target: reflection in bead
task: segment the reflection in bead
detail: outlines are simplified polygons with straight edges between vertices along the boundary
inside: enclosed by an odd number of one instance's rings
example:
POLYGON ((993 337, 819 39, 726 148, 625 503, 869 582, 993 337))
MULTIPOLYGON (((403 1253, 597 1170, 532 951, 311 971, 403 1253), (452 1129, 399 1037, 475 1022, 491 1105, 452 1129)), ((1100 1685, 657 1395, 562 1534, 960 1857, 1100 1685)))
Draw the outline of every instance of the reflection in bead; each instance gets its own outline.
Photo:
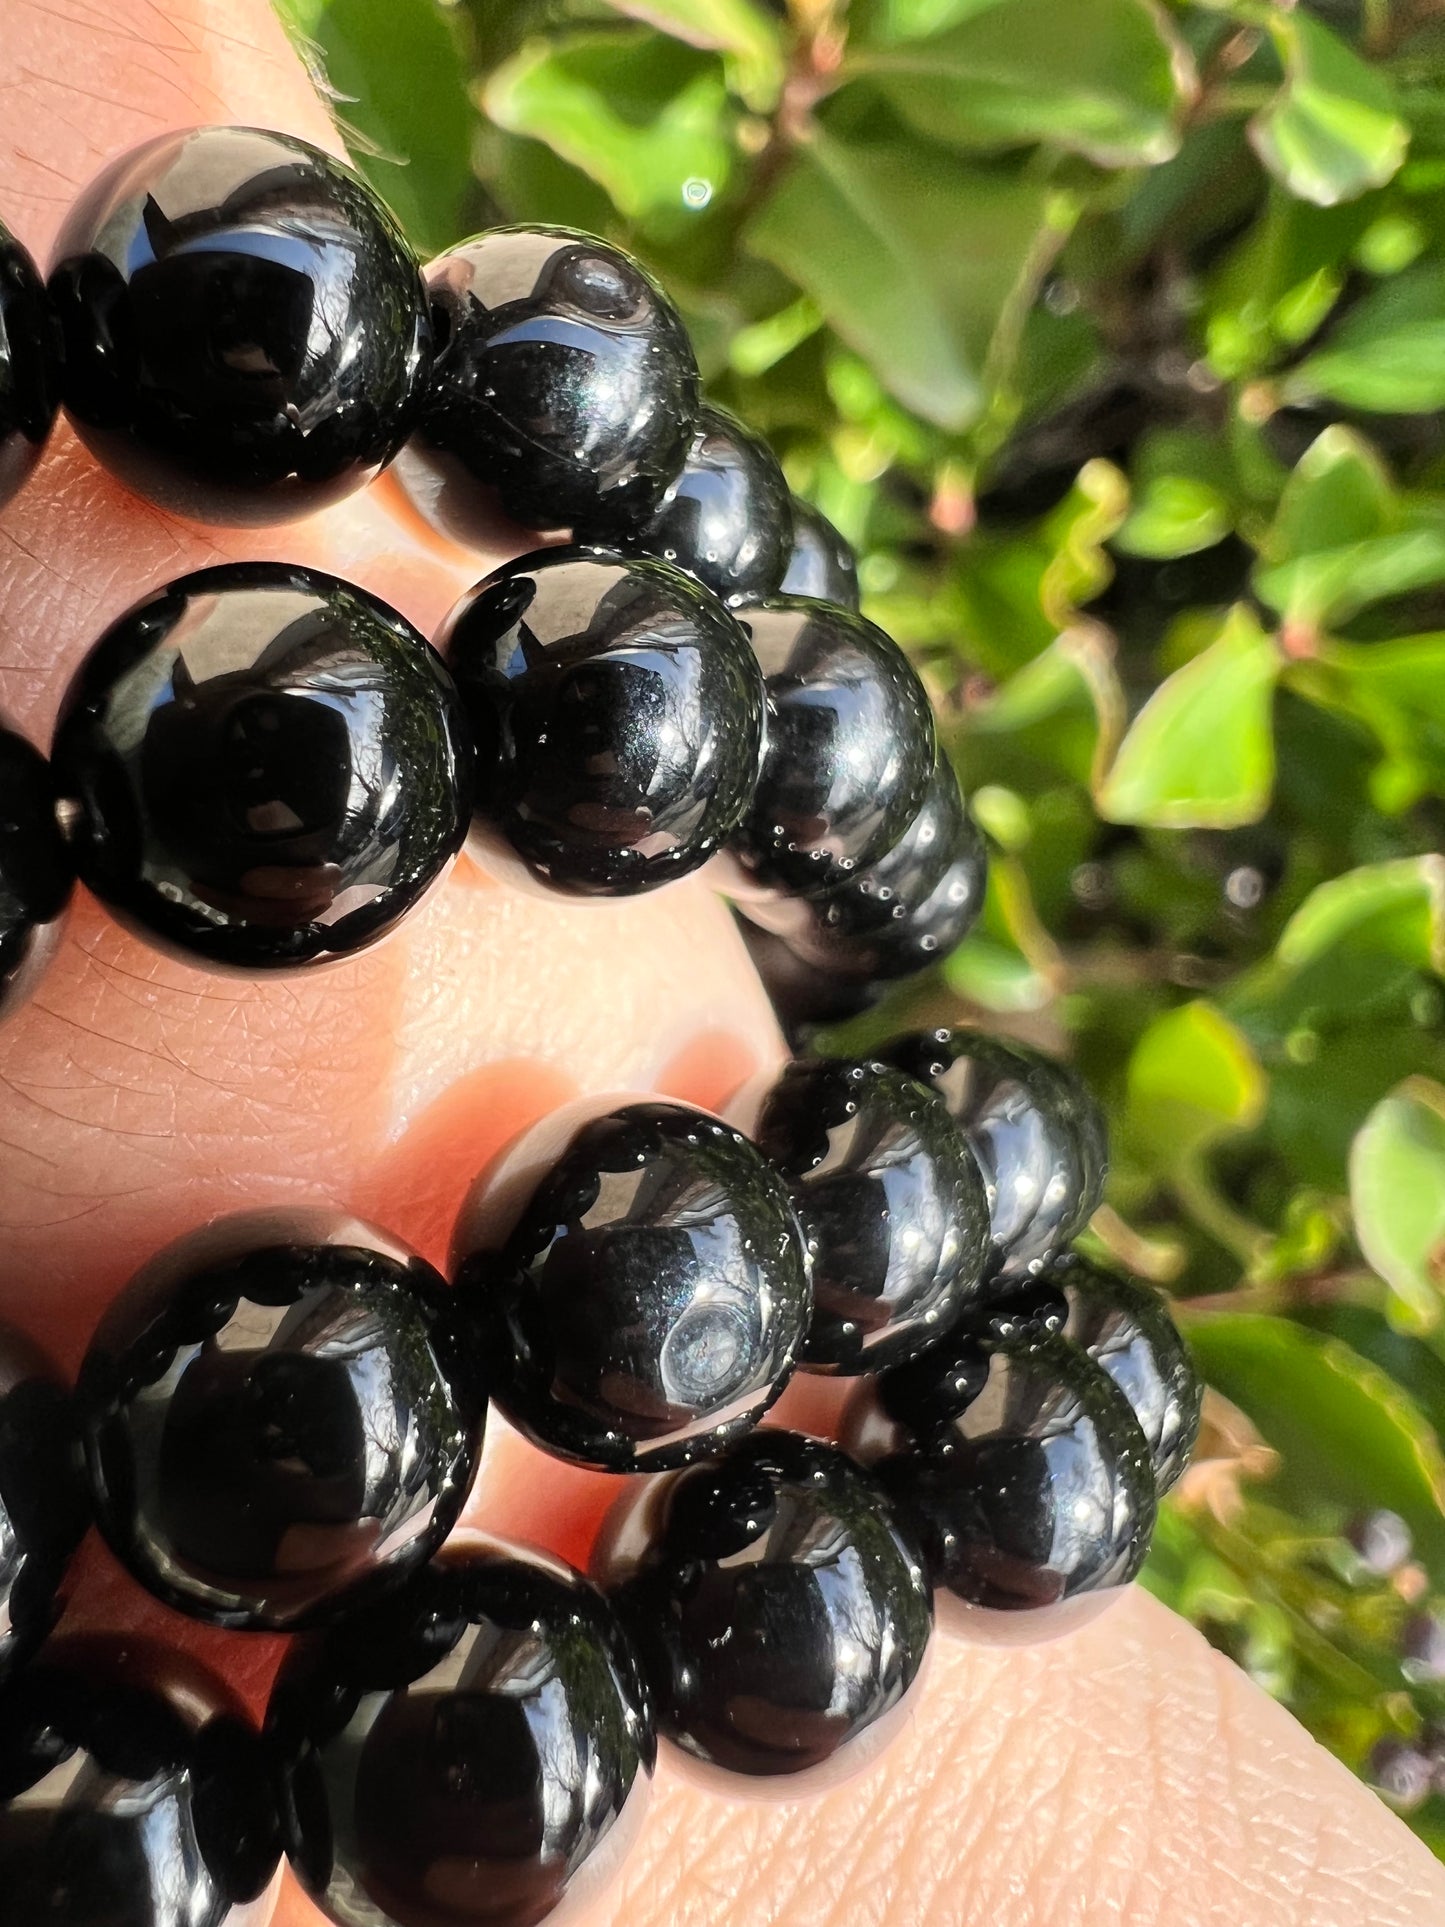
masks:
POLYGON ((255 1927, 269 1918, 279 1847, 274 1801, 258 1736, 222 1705, 220 1688, 174 1671, 170 1656, 116 1640, 62 1641, 21 1672, 0 1696, 0 1910, 17 1927, 255 1927))
POLYGON ((920 1350, 949 1325, 981 1285, 988 1253, 988 1207, 976 1161, 936 1095, 884 1065, 813 1059, 790 1063, 765 1099, 752 1136, 788 1182, 811 1255, 814 1309, 801 1361, 806 1368, 849 1374, 879 1370, 920 1350))
POLYGON ((440 1277, 420 1259, 354 1219, 318 1212, 254 1212, 223 1219, 171 1245, 140 1272, 103 1318, 84 1361, 76 1395, 101 1531, 138 1579, 167 1603, 224 1626, 280 1630, 318 1622, 344 1605, 401 1580, 435 1550, 455 1522, 471 1481, 480 1444, 483 1406, 456 1354, 450 1298, 440 1277))
POLYGON ((85 1529, 87 1514, 68 1392, 47 1360, 18 1332, 0 1324, 0 1682, 45 1638, 57 1615, 59 1593, 71 1557, 85 1529))
POLYGON ((573 549, 537 552, 494 572, 457 604, 439 636, 466 707, 477 751, 477 817, 484 861, 489 837, 499 839, 551 887, 578 894, 631 894, 687 875, 710 857, 740 821, 757 777, 763 722, 762 680, 745 635, 716 599, 666 563, 573 549))
POLYGON ((872 865, 858 869, 842 883, 816 896, 770 896, 738 905, 749 919, 777 935, 803 964, 840 984, 882 983, 911 975, 946 957, 969 932, 983 906, 988 860, 983 839, 964 806, 951 765, 941 755, 921 807, 895 846, 872 865))
POLYGON ((29 475, 51 431, 59 398, 58 332, 41 277, 29 254, 0 222, 0 509, 14 496, 29 475))
POLYGON ((49 289, 64 336, 66 409, 89 448, 128 486, 168 509, 210 524, 261 525, 298 519, 359 488, 395 455, 412 423, 430 357, 430 329, 420 274, 392 217, 360 179, 333 157, 292 136, 249 128, 211 126, 158 136, 109 166, 76 201, 56 244, 49 289))
POLYGON ((919 1533, 934 1582, 970 1603, 1001 1609, 1032 1608, 1130 1581, 1144 1562, 1154 1521, 1155 1495, 1148 1446, 1126 1399, 1104 1371, 1061 1335, 981 1345, 963 1334, 878 1380, 862 1382, 844 1417, 843 1442, 869 1464, 919 1533))
POLYGON ((1185 1344, 1162 1298, 1145 1286, 1078 1258, 1051 1276, 1068 1304, 1065 1334, 1109 1374, 1129 1402, 1149 1444, 1158 1492, 1168 1492, 1185 1468, 1198 1432, 1203 1389, 1185 1344))
POLYGON ((721 1447, 754 1424, 783 1388, 807 1328, 810 1298, 805 1249, 784 1184, 746 1138, 706 1113, 661 1100, 627 1105, 582 1125, 529 1198, 500 1249, 462 1249, 458 1276, 496 1403, 534 1442, 565 1457, 615 1471, 674 1468, 721 1447))
POLYGON ((859 592, 856 563, 852 549, 833 525, 817 508, 795 496, 791 502, 794 541, 777 593, 787 596, 803 596, 827 601, 856 613, 859 607, 859 592))
POLYGON ((598 1575, 637 1645, 661 1732, 704 1761, 747 1775, 795 1774, 839 1756, 898 1706, 921 1667, 932 1627, 931 1595, 917 1547, 876 1484, 834 1446, 766 1427, 733 1446, 725 1456, 624 1496, 599 1545, 598 1575))
POLYGON ((491 542, 497 510, 529 529, 571 529, 578 540, 608 540, 645 522, 682 468, 699 402, 696 362, 683 325, 671 301, 632 257, 598 238, 566 229, 510 227, 475 236, 441 256, 425 270, 437 335, 437 358, 421 426, 401 459, 397 473, 419 510, 445 534, 467 546, 491 542))
POLYGON ((941 1030, 908 1036, 887 1048, 886 1059, 939 1092, 977 1156, 989 1195, 993 1239, 999 1257, 998 1276, 1010 1280, 1038 1270, 1085 1226, 1101 1199, 1107 1159, 1102 1119, 1091 1094, 1066 1067, 1034 1051, 964 1030, 941 1030))
POLYGON ((791 499, 778 462, 766 441, 725 410, 706 407, 699 417, 684 467, 655 515, 633 538, 638 547, 682 568, 731 605, 772 595, 781 583, 791 540, 791 499))
POLYGON ((73 864, 57 819, 55 787, 48 763, 25 738, 0 723, 0 1019, 18 1008, 43 970, 59 932, 59 920, 72 892, 73 864))
POLYGON ((341 1927, 531 1927, 551 1913, 580 1875, 590 1888, 625 1850, 644 1801, 656 1745, 635 1657, 609 1606, 583 1578, 545 1555, 492 1546, 446 1552, 384 1606, 356 1616, 296 1652, 277 1681, 267 1729, 284 1767, 286 1848, 303 1883, 341 1927))
POLYGON ((1069 1318, 1069 1301, 1057 1282, 1059 1271, 1053 1268, 1041 1275, 1025 1274, 1017 1278, 994 1281, 963 1316, 969 1331, 983 1339, 1000 1340, 1040 1336, 1062 1332, 1069 1318))
POLYGON ((812 895, 842 883, 856 871, 878 862, 897 843, 922 805, 933 772, 936 749, 934 719, 926 692, 907 659, 892 640, 863 618, 816 601, 777 599, 742 613, 766 682, 768 709, 765 752, 755 798, 730 847, 752 883, 812 895))
POLYGON ((438 658, 400 616, 369 594, 326 575, 286 564, 248 563, 200 571, 152 594, 113 624, 80 667, 62 709, 53 756, 57 784, 83 804, 76 861, 88 886, 145 937, 211 963, 250 970, 308 964, 349 955, 382 937, 422 897, 464 840, 470 796, 470 759, 458 696, 438 658))

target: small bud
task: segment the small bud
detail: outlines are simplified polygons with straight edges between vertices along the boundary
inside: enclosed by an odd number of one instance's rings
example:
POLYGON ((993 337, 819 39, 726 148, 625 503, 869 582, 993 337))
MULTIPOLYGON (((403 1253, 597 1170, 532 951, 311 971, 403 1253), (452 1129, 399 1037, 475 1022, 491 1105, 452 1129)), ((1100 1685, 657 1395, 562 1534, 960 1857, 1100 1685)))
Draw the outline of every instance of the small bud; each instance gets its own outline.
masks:
POLYGON ((1409 1559, 1412 1549, 1412 1537, 1407 1523, 1395 1512, 1382 1508, 1358 1515, 1346 1526, 1344 1536, 1368 1571, 1381 1577, 1388 1577, 1409 1559))

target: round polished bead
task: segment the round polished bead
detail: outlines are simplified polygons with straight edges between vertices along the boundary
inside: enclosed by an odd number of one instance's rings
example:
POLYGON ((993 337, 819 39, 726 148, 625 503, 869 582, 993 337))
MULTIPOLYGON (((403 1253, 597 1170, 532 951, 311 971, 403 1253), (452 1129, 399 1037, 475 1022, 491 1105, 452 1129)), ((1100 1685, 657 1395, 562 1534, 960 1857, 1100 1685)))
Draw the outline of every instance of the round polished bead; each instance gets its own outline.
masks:
POLYGON ((753 1135, 759 1148, 785 1176, 810 1250, 814 1297, 812 1318, 800 1362, 807 1369, 851 1375, 881 1370, 922 1349, 948 1326, 981 1287, 989 1250, 989 1209, 976 1161, 940 1100, 917 1082, 882 1064, 807 1058, 788 1065, 762 1103, 753 1135))
POLYGON ((60 380, 58 332, 41 277, 29 253, 0 222, 0 508, 13 497, 29 475, 50 433, 58 404, 60 380))
POLYGON ((719 601, 678 570, 661 562, 572 549, 534 553, 488 576, 455 607, 439 636, 465 705, 477 751, 477 846, 484 861, 526 865, 525 873, 551 889, 582 895, 632 895, 688 875, 714 854, 741 819, 757 779, 763 727, 763 683, 745 635, 719 601))
POLYGON ((1185 1344, 1162 1297, 1147 1287, 1078 1258, 1051 1276, 1069 1306, 1064 1334, 1106 1371, 1129 1402, 1149 1444, 1158 1492, 1168 1492, 1185 1468, 1198 1433, 1203 1388, 1185 1344))
POLYGON ((1125 1583, 1137 1574, 1147 1552, 1156 1510, 1148 1444, 1126 1399, 1103 1369, 1060 1335, 979 1344, 962 1335, 892 1373, 860 1385, 844 1418, 843 1442, 869 1464, 919 1533, 933 1581, 969 1603, 1000 1609, 1032 1608, 1125 1583))
POLYGON ((213 964, 248 970, 306 965, 346 957, 383 936, 426 892, 464 840, 470 797, 470 761, 462 707, 441 662, 400 616, 366 592, 314 571, 274 562, 205 569, 152 594, 113 624, 80 668, 63 706, 52 757, 58 785, 82 805, 76 839, 79 872, 93 891, 148 939, 213 964))
POLYGON ((814 506, 795 496, 791 500, 793 543, 778 590, 784 596, 801 596, 824 600, 854 612, 859 609, 859 590, 856 561, 852 549, 829 520, 814 506))
POLYGON ((24 737, 0 723, 0 1019, 19 1007, 45 967, 59 933, 60 920, 71 893, 74 864, 59 825, 55 787, 48 763, 24 737))
POLYGON ((699 405, 698 372, 690 341, 673 304, 635 259, 594 236, 553 227, 504 227, 463 242, 426 268, 438 352, 422 421, 397 470, 416 506, 439 530, 464 544, 491 543, 498 511, 529 529, 571 529, 578 540, 609 540, 644 523, 682 469, 699 405))
POLYGON ((754 800, 730 847, 751 885, 810 895, 826 891, 887 856, 924 804, 937 755, 934 720, 927 694, 905 655, 883 632, 861 617, 822 602, 780 598, 743 612, 767 689, 766 748, 754 800))
POLYGON ((836 886, 816 896, 765 896, 739 903, 744 915, 782 939, 802 964, 839 984, 883 983, 911 975, 945 958, 971 930, 982 908, 987 877, 987 852, 982 838, 964 806, 951 764, 940 757, 919 811, 895 845, 873 864, 858 869, 836 886))
POLYGON ((1025 1047, 988 1038, 976 1032, 940 1030, 908 1036, 887 1048, 887 1060, 938 1091, 977 1156, 987 1186, 999 1277, 1011 1280, 1039 1270, 1083 1229, 1100 1202, 1108 1160, 1102 1118, 1090 1093, 1067 1067, 1025 1047))
POLYGON ((918 1548, 881 1488, 835 1446, 766 1427, 735 1445, 724 1457, 626 1495, 603 1531, 596 1570, 638 1649, 661 1733, 713 1766, 748 1775, 793 1775, 846 1755, 895 1712, 922 1666, 932 1627, 931 1593, 918 1548))
POLYGON ((766 441, 725 410, 710 407, 701 411, 683 469, 656 513, 635 538, 638 546, 684 569, 731 605, 774 594, 782 580, 791 541, 791 499, 779 464, 766 441))
POLYGON ((116 1640, 62 1641, 20 1672, 0 1696, 0 1914, 22 1927, 263 1927, 272 1910, 280 1843, 269 1773, 258 1735, 226 1707, 220 1687, 177 1667, 169 1655, 116 1640))
POLYGON ((411 428, 430 357, 430 327, 421 276, 394 221, 369 189, 341 162, 296 137, 252 128, 209 126, 159 136, 115 161, 78 198, 57 240, 49 287, 64 339, 64 403, 84 442, 127 486, 172 511, 208 523, 253 526, 296 520, 362 487, 395 455, 411 428))
POLYGON ((705 1112, 661 1100, 627 1104, 581 1125, 496 1240, 471 1249, 463 1235, 458 1274, 497 1406, 535 1442, 551 1452, 610 1471, 650 1471, 677 1467, 719 1449, 755 1423, 781 1390, 794 1365, 809 1322, 810 1293, 805 1246, 782 1179, 744 1136, 705 1112))
POLYGON ((1062 1332, 1069 1318, 1070 1302, 1058 1284, 1058 1271, 1053 1268, 1041 1275, 1029 1274, 994 1282, 966 1309, 962 1321, 970 1332, 986 1340, 1023 1339, 1062 1332))
POLYGON ((42 1642, 55 1620, 67 1567, 88 1519, 68 1391, 47 1359, 18 1331, 0 1325, 0 1682, 42 1642))
POLYGON ((484 1406, 457 1354, 450 1296, 432 1268, 377 1230, 335 1213, 238 1213, 176 1242, 145 1267, 104 1315, 84 1361, 76 1393, 99 1527, 123 1563, 160 1599, 194 1615, 232 1628, 284 1630, 315 1623, 406 1576, 434 1552, 459 1516, 480 1448, 484 1406))
POLYGON ((277 1679, 267 1728, 282 1765, 287 1854, 305 1886, 339 1927, 533 1927, 560 1904, 599 1888, 625 1851, 645 1804, 656 1744, 635 1657, 610 1607, 582 1577, 543 1554, 488 1545, 445 1553, 385 1607, 358 1615, 296 1652, 277 1679))

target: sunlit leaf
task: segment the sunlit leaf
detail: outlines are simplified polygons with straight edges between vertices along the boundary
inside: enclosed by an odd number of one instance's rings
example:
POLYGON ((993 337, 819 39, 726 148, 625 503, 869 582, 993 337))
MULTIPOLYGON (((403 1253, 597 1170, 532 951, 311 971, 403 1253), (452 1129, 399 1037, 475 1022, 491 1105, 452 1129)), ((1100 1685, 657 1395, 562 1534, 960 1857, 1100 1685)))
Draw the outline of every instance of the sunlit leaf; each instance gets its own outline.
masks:
POLYGON ((1426 1078, 1411 1078, 1376 1105, 1355 1137, 1350 1154, 1350 1196, 1357 1240, 1369 1263, 1391 1288, 1403 1321, 1410 1327, 1428 1329, 1439 1322, 1445 1279, 1445 1088, 1426 1078))
POLYGON ((1371 290, 1341 321, 1325 342, 1290 372, 1281 385, 1286 398, 1294 402, 1322 398, 1370 412, 1383 414, 1424 412, 1445 406, 1445 265, 1432 258, 1371 290))
POLYGON ((1158 1016, 1142 1034, 1130 1059, 1127 1080, 1128 1102, 1125 1129, 1131 1143, 1142 1148, 1155 1168, 1178 1166, 1233 1133, 1254 1127, 1262 1115, 1266 1097, 1265 1077, 1246 1038, 1213 1004, 1200 1000, 1158 1016))
POLYGON ((766 113, 775 105, 786 65, 778 25, 754 0, 606 0, 617 11, 646 22, 695 47, 717 51, 729 56, 738 92, 756 112, 766 113))
POLYGON ((1250 122, 1250 136, 1262 161, 1294 194, 1322 206, 1349 200, 1390 180, 1402 165, 1410 135, 1398 113, 1390 84, 1380 69, 1365 62, 1318 20, 1301 9, 1271 17, 1270 29, 1287 72, 1281 93, 1250 122))

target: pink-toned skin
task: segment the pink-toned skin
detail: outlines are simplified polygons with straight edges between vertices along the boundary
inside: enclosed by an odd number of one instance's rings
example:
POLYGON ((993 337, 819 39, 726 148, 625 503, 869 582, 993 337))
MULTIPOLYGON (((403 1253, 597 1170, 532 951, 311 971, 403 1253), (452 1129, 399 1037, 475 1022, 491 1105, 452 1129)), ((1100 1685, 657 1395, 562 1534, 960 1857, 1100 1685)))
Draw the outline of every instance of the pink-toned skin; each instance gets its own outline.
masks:
MULTIPOLYGON (((394 942, 314 979, 216 980, 153 954, 82 900, 36 998, 0 1035, 0 1306, 73 1366, 99 1309, 150 1251, 216 1212, 276 1202, 342 1204, 444 1261, 452 1221, 474 1179, 528 1124, 575 1096, 621 1089, 663 1090, 714 1109, 781 1054, 780 1038, 725 910, 700 879, 628 905, 569 907, 505 890, 464 861, 394 942)), ((1021 1647, 943 1629, 928 1678, 891 1750, 854 1780, 802 1803, 742 1801, 690 1782, 664 1757, 639 1841, 611 1885, 582 1899, 583 1927, 1217 1927, 1436 1927, 1445 1916, 1445 1872, 1392 1815, 1191 1631, 1137 1590, 1088 1623, 1021 1647)), ((280 126, 337 149, 337 135, 264 0, 2 0, 0 37, 0 212, 42 261, 74 190, 115 154, 164 129, 217 120, 280 126)), ((0 516, 0 706, 44 743, 66 680, 89 641, 143 589, 223 558, 273 556, 318 564, 362 582, 430 631, 462 591, 508 550, 466 556, 426 532, 388 481, 300 526, 243 533, 197 530, 126 496, 62 427, 32 483, 0 516)), ((494 1421, 469 1522, 540 1540, 580 1563, 616 1482, 551 1464, 494 1421)), ((69 1626, 142 1632, 214 1666, 255 1706, 263 1701, 281 1642, 226 1639, 153 1606, 92 1541, 81 1558, 69 1626)), ((826 1426, 827 1398, 795 1381, 778 1415, 826 1426)), ((316 1927, 319 1916, 287 1876, 274 1927, 316 1927)))

